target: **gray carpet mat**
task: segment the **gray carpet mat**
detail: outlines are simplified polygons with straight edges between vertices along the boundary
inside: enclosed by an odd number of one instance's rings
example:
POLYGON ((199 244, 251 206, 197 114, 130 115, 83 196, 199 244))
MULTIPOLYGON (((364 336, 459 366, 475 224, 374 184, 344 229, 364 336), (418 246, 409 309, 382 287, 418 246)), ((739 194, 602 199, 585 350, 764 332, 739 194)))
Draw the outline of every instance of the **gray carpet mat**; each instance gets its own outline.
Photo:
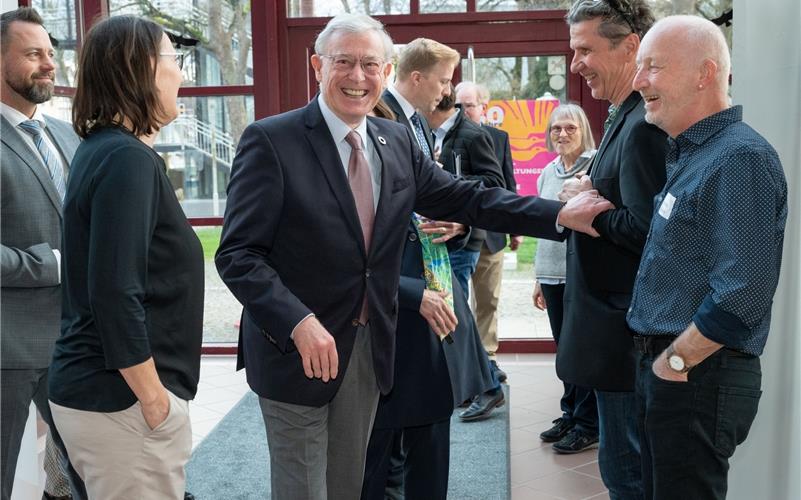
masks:
MULTIPOLYGON (((187 466, 187 491, 192 492, 198 500, 244 500, 269 499, 270 488, 269 475, 270 471, 268 450, 263 422, 256 395, 250 392, 228 413, 195 450, 187 466)), ((495 410, 489 419, 478 422, 462 423, 454 413, 451 424, 451 456, 448 498, 455 500, 506 500, 510 498, 509 453, 509 398, 508 387, 504 386, 507 396, 507 405, 495 410)))

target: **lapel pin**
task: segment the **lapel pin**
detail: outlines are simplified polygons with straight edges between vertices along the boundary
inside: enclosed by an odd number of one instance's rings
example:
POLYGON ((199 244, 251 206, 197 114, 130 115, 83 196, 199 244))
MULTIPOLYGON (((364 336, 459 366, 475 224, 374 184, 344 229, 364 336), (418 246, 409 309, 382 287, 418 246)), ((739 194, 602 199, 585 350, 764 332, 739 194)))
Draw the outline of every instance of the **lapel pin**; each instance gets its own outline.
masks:
POLYGON ((380 144, 385 145, 387 144, 387 142, 385 138, 381 136, 378 136, 378 140, 380 144))

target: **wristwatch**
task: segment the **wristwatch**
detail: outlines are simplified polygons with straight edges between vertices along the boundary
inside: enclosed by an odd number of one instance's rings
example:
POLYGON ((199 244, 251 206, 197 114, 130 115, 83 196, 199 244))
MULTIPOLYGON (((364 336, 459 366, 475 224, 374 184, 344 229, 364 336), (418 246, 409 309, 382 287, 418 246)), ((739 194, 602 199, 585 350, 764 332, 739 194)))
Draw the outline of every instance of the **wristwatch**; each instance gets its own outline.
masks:
POLYGON ((670 370, 674 372, 683 374, 688 372, 693 367, 688 364, 682 356, 676 352, 672 343, 667 348, 665 352, 667 365, 670 370))

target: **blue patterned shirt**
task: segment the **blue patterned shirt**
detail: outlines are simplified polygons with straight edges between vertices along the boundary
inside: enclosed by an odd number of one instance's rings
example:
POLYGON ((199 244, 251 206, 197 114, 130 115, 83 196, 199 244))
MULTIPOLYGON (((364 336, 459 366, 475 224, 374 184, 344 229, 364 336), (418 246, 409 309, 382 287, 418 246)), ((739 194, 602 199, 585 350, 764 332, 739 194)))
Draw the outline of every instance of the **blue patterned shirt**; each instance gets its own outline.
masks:
POLYGON ((639 269, 627 320, 632 330, 641 335, 679 335, 692 321, 706 338, 744 353, 760 355, 764 349, 769 329, 771 305, 778 282, 787 209, 787 186, 778 155, 766 140, 742 121, 742 107, 735 106, 701 120, 670 141, 666 164, 667 180, 664 190, 655 197, 654 213, 639 269))

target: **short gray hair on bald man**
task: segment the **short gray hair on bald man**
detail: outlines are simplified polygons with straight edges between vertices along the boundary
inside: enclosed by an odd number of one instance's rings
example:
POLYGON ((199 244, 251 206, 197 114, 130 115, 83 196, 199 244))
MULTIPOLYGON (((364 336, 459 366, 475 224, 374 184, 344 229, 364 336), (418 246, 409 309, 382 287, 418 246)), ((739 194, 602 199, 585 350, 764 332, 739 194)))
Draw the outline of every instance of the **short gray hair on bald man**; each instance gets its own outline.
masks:
POLYGON ((314 48, 317 55, 329 55, 326 51, 331 38, 338 33, 344 33, 357 34, 369 31, 374 31, 380 35, 384 48, 384 58, 386 62, 391 62, 394 56, 394 45, 392 40, 386 31, 383 24, 377 20, 367 15, 359 14, 343 13, 332 18, 323 30, 318 35, 315 42, 314 48))
POLYGON ((729 75, 731 67, 731 59, 728 44, 720 28, 712 22, 702 17, 689 15, 674 15, 663 18, 653 26, 660 31, 669 28, 679 29, 683 40, 686 40, 688 48, 686 55, 699 61, 710 60, 714 62, 717 67, 716 83, 723 89, 728 89, 729 75))
POLYGON ((455 92, 457 95, 463 90, 474 90, 477 99, 480 104, 487 104, 490 99, 490 92, 488 88, 484 85, 480 84, 467 80, 466 80, 459 83, 455 88, 455 92))
POLYGON ((585 21, 601 18, 602 20, 598 28, 599 35, 608 39, 613 47, 617 46, 626 36, 633 32, 641 39, 654 23, 655 18, 650 7, 645 0, 577 0, 572 6, 565 18, 568 25, 573 25, 585 21))

